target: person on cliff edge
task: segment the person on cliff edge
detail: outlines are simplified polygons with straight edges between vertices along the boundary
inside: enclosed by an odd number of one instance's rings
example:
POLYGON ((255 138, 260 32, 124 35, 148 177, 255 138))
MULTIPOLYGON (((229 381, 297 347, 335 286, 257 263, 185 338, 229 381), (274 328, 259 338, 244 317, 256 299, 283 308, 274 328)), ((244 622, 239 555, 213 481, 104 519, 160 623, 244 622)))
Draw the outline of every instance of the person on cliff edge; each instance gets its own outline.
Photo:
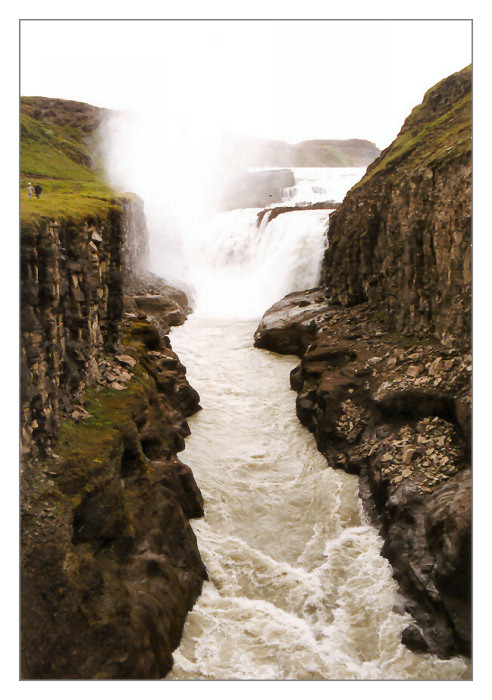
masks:
POLYGON ((29 198, 31 198, 35 191, 31 183, 29 182, 28 184, 27 191, 29 198))
POLYGON ((38 184, 34 187, 35 194, 36 192, 36 196, 39 200, 42 191, 42 187, 38 184))

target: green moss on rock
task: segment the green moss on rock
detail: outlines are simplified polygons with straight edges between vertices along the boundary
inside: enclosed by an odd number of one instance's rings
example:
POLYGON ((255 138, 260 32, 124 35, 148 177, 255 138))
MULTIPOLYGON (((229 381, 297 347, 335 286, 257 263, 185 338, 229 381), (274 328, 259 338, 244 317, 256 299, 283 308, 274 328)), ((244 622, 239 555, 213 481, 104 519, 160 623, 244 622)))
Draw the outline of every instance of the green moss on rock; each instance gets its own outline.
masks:
POLYGON ((442 81, 426 92, 422 103, 416 106, 405 122, 395 141, 369 166, 366 174, 353 189, 358 189, 366 184, 377 175, 389 178, 393 183, 402 180, 414 171, 447 163, 471 152, 471 121, 472 117, 471 66, 470 66, 442 81))

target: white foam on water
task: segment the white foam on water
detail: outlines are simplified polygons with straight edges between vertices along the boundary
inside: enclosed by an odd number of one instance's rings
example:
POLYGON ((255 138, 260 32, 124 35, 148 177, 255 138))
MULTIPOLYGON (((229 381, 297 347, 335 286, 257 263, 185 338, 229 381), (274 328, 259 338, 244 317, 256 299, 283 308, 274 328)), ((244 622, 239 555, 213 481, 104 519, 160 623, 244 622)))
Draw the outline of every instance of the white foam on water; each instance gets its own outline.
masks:
POLYGON ((289 373, 298 359, 253 349, 252 339, 256 321, 209 320, 193 314, 185 325, 172 331, 172 345, 188 368, 189 382, 199 390, 203 410, 190 419, 191 432, 182 459, 191 466, 205 500, 205 518, 192 522, 210 579, 189 615, 170 679, 456 679, 470 677, 470 663, 462 658, 441 661, 431 655, 415 655, 400 643, 400 634, 411 618, 397 612, 400 602, 389 564, 380 554, 382 541, 362 513, 356 477, 328 468, 312 437, 300 424, 295 414, 295 394, 289 388, 289 373))

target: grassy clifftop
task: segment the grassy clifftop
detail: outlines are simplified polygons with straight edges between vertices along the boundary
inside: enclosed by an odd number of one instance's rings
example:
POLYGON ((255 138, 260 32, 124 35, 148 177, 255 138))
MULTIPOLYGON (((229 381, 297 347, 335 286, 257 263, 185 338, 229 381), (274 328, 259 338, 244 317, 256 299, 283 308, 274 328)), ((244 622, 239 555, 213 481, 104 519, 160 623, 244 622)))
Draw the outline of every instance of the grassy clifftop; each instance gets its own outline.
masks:
POLYGON ((372 179, 375 175, 384 173, 385 177, 394 182, 404 179, 410 172, 454 160, 460 156, 471 152, 471 124, 472 118, 471 65, 445 79, 427 91, 421 104, 415 107, 404 123, 395 140, 368 168, 366 175, 356 186, 356 189, 372 179))
POLYGON ((40 97, 22 97, 20 120, 21 224, 27 224, 39 217, 66 218, 76 221, 87 217, 105 214, 114 200, 115 194, 104 181, 102 163, 98 154, 98 142, 97 129, 105 115, 105 111, 80 102, 40 97), (26 189, 29 182, 42 185, 43 191, 40 199, 28 197, 26 189))

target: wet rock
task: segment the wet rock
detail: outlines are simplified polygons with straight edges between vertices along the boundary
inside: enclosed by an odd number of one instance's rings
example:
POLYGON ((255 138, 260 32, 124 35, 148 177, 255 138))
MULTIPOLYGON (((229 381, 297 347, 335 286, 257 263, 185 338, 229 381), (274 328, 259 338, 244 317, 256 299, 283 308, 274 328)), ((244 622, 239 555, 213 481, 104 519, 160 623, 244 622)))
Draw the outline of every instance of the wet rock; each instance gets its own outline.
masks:
POLYGON ((132 297, 138 309, 139 309, 152 316, 156 316, 159 318, 165 317, 167 321, 168 325, 182 325, 187 317, 186 311, 169 295, 160 294, 151 296, 136 296, 132 297))
POLYGON ((402 643, 406 645, 411 650, 415 652, 430 652, 421 630, 415 624, 411 624, 404 629, 402 633, 402 643))
POLYGON ((315 339, 318 328, 318 321, 323 315, 325 305, 323 297, 317 289, 307 292, 289 294, 282 300, 271 307, 264 315, 255 333, 254 340, 255 347, 271 350, 283 354, 291 354, 302 355, 308 346, 315 339))
POLYGON ((334 210, 341 204, 332 200, 323 202, 309 203, 286 206, 278 206, 264 209, 257 214, 257 227, 259 228, 265 216, 268 216, 268 222, 270 222, 281 214, 289 213, 295 211, 329 210, 334 210))

